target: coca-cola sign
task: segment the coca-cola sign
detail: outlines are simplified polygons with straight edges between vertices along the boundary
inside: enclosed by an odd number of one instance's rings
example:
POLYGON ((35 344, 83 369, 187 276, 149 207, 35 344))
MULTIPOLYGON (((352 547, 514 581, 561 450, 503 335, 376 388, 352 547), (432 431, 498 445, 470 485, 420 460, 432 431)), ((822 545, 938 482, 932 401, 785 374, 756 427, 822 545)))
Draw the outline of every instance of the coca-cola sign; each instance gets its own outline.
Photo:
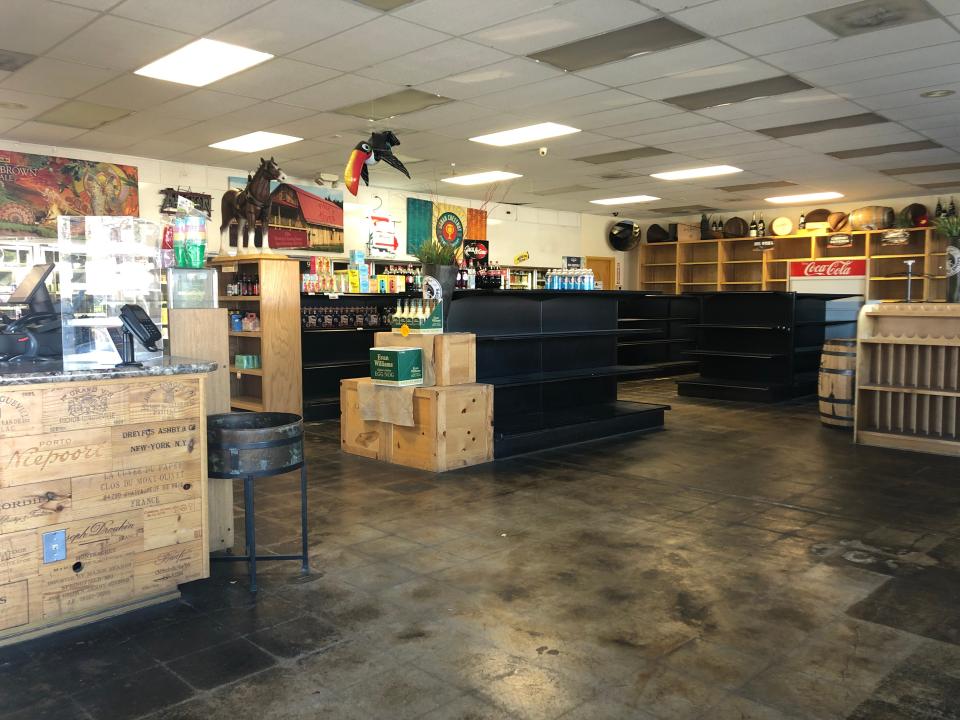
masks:
POLYGON ((791 262, 790 277, 861 277, 866 275, 866 259, 848 260, 840 260, 825 259, 811 261, 791 262))

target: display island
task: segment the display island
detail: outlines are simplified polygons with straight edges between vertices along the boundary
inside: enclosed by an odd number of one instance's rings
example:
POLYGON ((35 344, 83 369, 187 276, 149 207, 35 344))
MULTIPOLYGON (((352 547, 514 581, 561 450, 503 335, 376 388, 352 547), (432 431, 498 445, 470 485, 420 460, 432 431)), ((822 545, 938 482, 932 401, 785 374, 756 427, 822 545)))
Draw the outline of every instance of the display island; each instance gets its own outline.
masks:
MULTIPOLYGON (((449 332, 468 332, 476 334, 476 381, 494 386, 494 456, 498 458, 625 433, 663 427, 666 405, 618 401, 617 394, 618 380, 650 376, 651 369, 643 364, 621 365, 623 339, 670 341, 663 326, 639 327, 637 322, 623 322, 622 304, 651 294, 622 291, 563 291, 470 290, 455 292, 448 323, 449 332)), ((691 309, 677 307, 687 318, 691 309)))
POLYGON ((204 403, 205 376, 217 368, 215 363, 169 357, 143 361, 143 367, 117 367, 53 361, 30 363, 0 362, 0 646, 178 597, 178 584, 208 576, 206 439, 204 403))

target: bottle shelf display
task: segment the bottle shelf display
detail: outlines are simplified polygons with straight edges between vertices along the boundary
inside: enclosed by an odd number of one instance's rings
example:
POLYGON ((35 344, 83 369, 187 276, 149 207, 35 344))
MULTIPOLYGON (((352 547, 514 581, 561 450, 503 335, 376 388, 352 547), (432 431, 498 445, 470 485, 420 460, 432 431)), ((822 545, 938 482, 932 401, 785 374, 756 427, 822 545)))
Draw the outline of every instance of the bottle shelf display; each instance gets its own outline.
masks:
POLYGON ((944 298, 946 291, 946 240, 931 227, 907 229, 907 243, 900 245, 884 244, 886 230, 845 232, 852 239, 849 246, 831 246, 831 234, 810 234, 661 243, 645 243, 641 245, 639 274, 642 290, 670 293, 685 292, 787 290, 790 261, 828 260, 867 260, 868 301, 898 301, 907 299, 907 267, 904 260, 913 260, 911 290, 912 299, 933 301, 944 298), (773 247, 762 252, 753 249, 757 240, 770 240, 773 247))
POLYGON ((297 317, 300 308, 298 286, 300 281, 297 262, 283 257, 264 257, 248 259, 240 257, 211 260, 211 264, 219 270, 218 293, 221 305, 242 318, 240 327, 231 327, 229 332, 231 408, 235 410, 302 413, 301 369, 293 358, 300 358, 300 335, 297 317), (258 360, 259 367, 251 367, 251 359, 258 360))
POLYGON ((857 384, 855 412, 855 442, 867 445, 955 456, 960 456, 960 318, 960 311, 955 304, 889 303, 863 306, 858 329, 857 384))

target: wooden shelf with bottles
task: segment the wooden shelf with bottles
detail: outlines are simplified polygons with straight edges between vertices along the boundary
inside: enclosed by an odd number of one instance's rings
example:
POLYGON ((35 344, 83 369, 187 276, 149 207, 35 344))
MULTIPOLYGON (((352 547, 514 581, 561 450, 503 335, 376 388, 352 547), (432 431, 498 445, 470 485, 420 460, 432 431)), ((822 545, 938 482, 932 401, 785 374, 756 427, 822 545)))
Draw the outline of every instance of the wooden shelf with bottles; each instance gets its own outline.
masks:
POLYGON ((260 331, 229 332, 231 371, 230 377, 231 407, 235 410, 302 413, 302 372, 300 366, 300 278, 298 261, 282 255, 256 255, 213 259, 209 263, 218 270, 219 295, 221 306, 238 310, 242 313, 255 312, 260 319, 260 331), (246 275, 259 278, 259 294, 234 296, 226 293, 227 285, 246 275), (233 361, 237 354, 261 356, 261 368, 254 370, 237 368, 233 361))
POLYGON ((733 238, 642 245, 640 255, 640 289, 665 292, 675 278, 677 292, 713 289, 734 291, 757 290, 785 290, 788 284, 789 262, 817 260, 867 260, 868 301, 893 301, 906 299, 907 283, 906 260, 913 260, 911 287, 911 299, 932 301, 944 298, 946 293, 946 239, 938 235, 932 227, 907 228, 909 238, 905 245, 885 245, 883 241, 884 230, 850 231, 852 245, 836 247, 829 244, 830 233, 825 232, 756 238, 733 238), (774 246, 763 252, 754 250, 754 242, 759 239, 772 239, 774 246))

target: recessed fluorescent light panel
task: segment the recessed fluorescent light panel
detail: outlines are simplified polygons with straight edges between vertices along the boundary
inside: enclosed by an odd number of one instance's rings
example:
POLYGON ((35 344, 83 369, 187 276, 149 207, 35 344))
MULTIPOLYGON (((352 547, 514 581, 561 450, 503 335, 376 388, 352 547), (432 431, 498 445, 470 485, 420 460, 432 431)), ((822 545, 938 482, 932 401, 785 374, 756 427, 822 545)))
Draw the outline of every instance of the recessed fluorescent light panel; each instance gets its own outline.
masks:
POLYGON ((457 176, 446 178, 441 178, 443 182, 464 186, 477 185, 509 180, 521 177, 523 175, 502 171, 489 171, 468 175, 457 176))
POLYGON ((258 131, 208 145, 213 148, 247 153, 260 151, 301 141, 303 138, 287 135, 263 131, 258 131))
POLYGON ((658 179, 674 181, 701 178, 719 176, 742 172, 742 169, 727 165, 705 167, 659 173, 655 173, 650 176, 658 179))
POLYGON ((629 196, 614 198, 599 199, 589 201, 593 204, 604 205, 622 205, 649 202, 658 200, 661 198, 647 195, 639 195, 635 196, 629 196))
POLYGON ((551 122, 537 124, 470 138, 474 142, 501 147, 509 146, 563 136, 581 132, 580 129, 565 125, 551 122))
POLYGON ((766 201, 775 204, 785 204, 813 202, 843 198, 843 194, 836 192, 819 192, 812 193, 784 196, 766 198, 766 201))
POLYGON ((660 18, 534 53, 528 57, 568 71, 580 70, 686 44, 703 39, 703 35, 664 18, 660 18))
POLYGON ((832 130, 843 129, 890 122, 889 120, 875 113, 862 113, 860 114, 829 119, 763 129, 755 131, 773 138, 782 138, 810 134, 832 130))
POLYGON ((274 57, 270 54, 219 41, 201 38, 135 71, 139 75, 197 87, 201 87, 259 64, 274 57))
POLYGON ((666 98, 662 101, 692 111, 721 106, 810 89, 812 86, 791 76, 780 76, 731 86, 718 88, 700 92, 666 98))

